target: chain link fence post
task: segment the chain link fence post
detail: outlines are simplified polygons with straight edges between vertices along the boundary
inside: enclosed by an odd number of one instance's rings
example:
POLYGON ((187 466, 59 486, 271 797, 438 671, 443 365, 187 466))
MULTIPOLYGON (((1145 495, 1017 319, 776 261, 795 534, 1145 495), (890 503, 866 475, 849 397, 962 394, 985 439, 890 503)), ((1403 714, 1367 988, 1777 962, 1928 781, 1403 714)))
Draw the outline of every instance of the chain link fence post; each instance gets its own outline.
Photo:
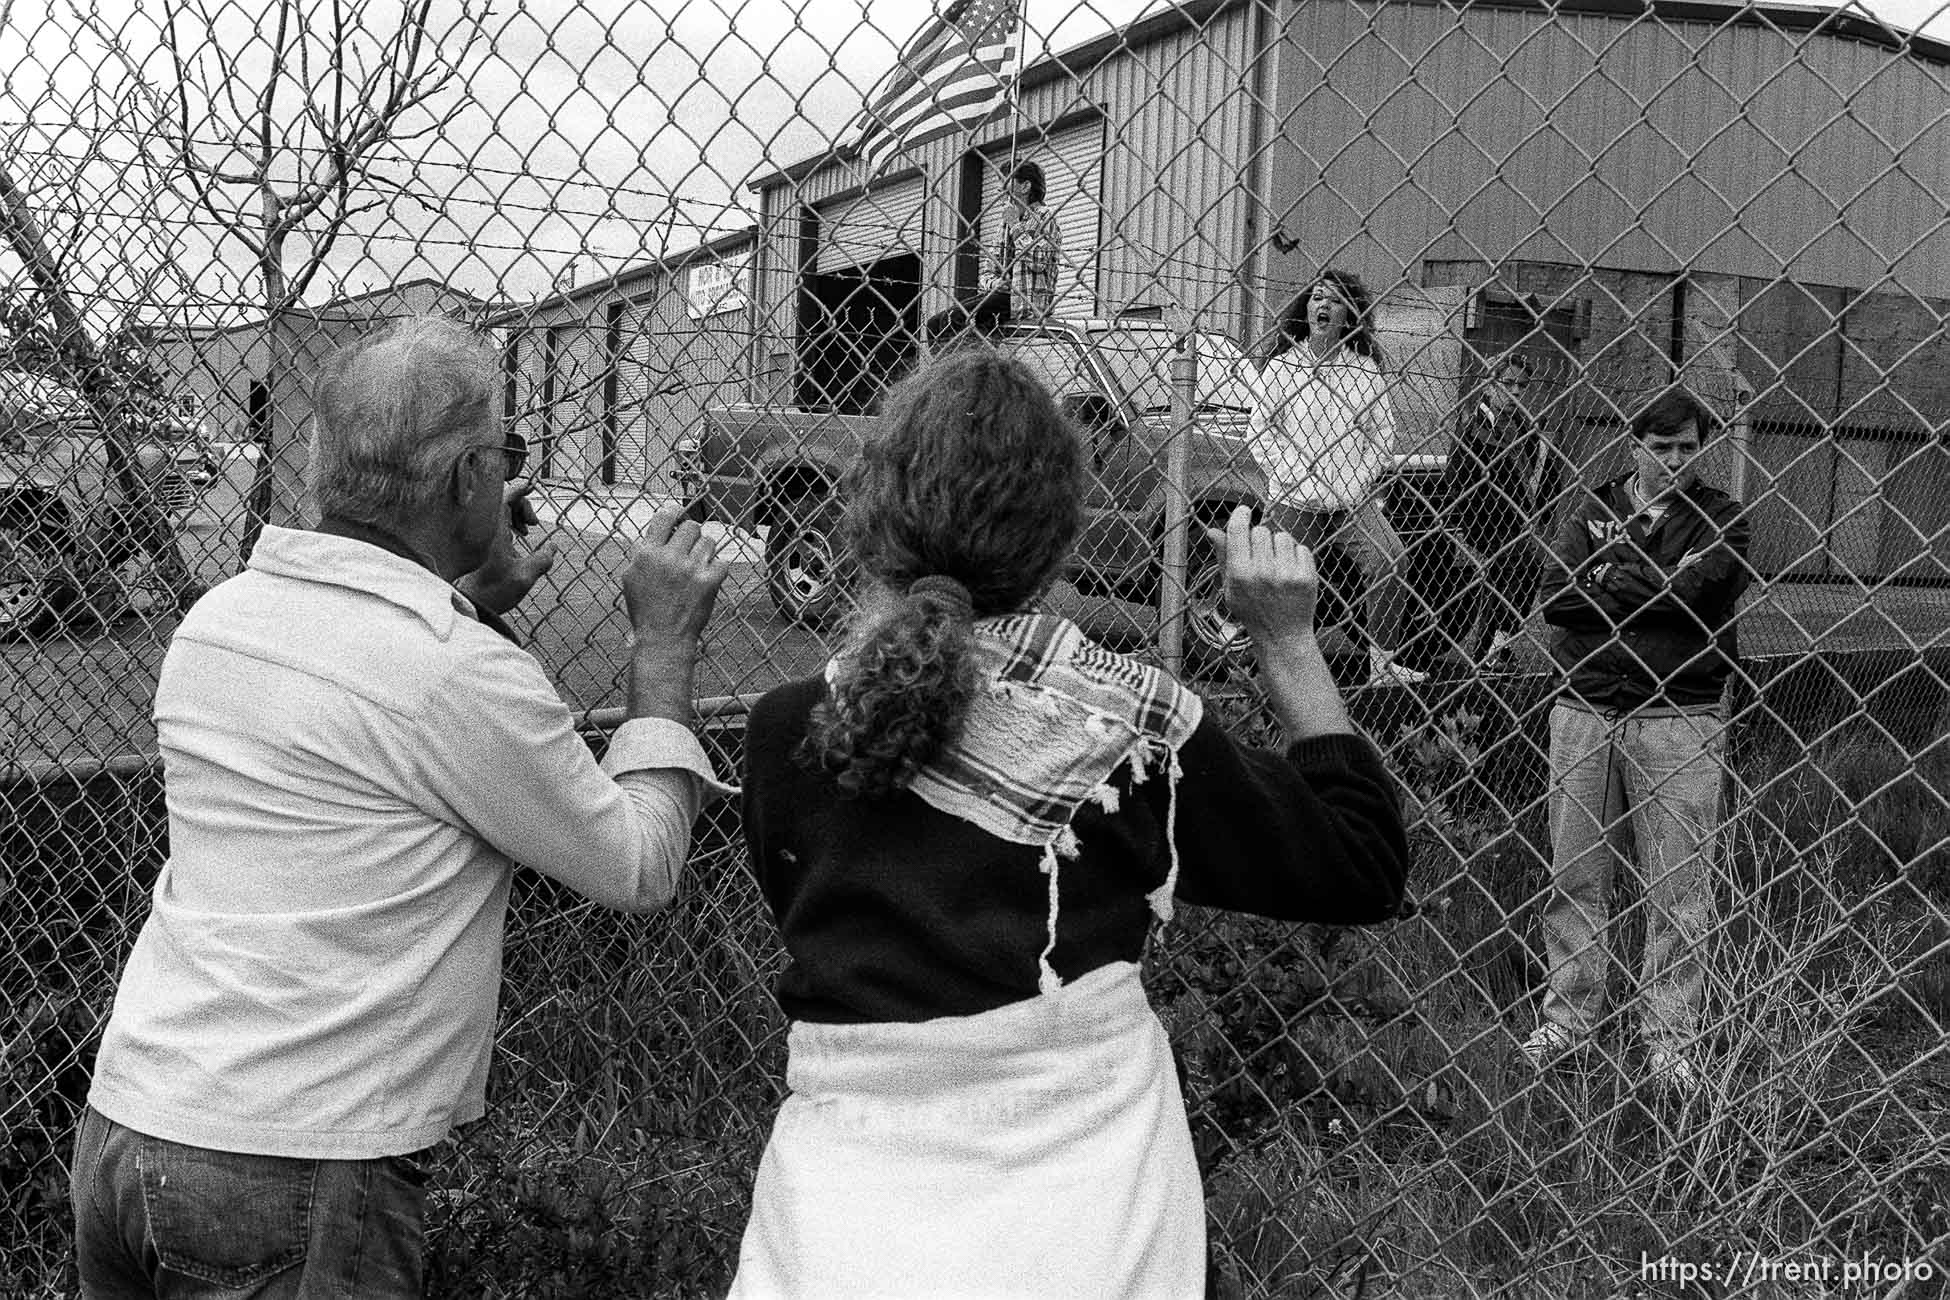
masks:
POLYGON ((1172 322, 1175 336, 1169 363, 1171 415, 1163 483, 1162 566, 1158 615, 1158 651, 1164 668, 1175 675, 1183 673, 1189 543, 1188 529, 1198 526, 1191 513, 1189 467, 1198 379, 1197 337, 1189 313, 1172 322))

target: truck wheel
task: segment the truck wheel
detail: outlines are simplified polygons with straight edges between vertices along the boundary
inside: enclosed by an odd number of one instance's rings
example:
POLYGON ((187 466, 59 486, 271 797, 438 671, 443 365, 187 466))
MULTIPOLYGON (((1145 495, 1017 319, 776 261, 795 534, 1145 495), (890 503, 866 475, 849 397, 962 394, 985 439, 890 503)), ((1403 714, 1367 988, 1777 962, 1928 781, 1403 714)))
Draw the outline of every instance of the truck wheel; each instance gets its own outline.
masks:
POLYGON ((53 630, 72 594, 61 574, 62 560, 59 530, 37 516, 15 509, 0 515, 0 640, 43 636, 53 630))
POLYGON ((1182 644, 1186 676, 1221 681, 1230 676, 1232 668, 1250 668, 1253 641, 1242 625, 1232 618, 1223 601, 1223 568, 1219 554, 1195 523, 1188 538, 1187 593, 1185 628, 1182 644))
POLYGON ((768 589, 777 610, 790 621, 817 631, 833 627, 847 606, 848 567, 838 537, 840 510, 836 501, 819 502, 801 499, 782 503, 766 537, 764 560, 768 589))

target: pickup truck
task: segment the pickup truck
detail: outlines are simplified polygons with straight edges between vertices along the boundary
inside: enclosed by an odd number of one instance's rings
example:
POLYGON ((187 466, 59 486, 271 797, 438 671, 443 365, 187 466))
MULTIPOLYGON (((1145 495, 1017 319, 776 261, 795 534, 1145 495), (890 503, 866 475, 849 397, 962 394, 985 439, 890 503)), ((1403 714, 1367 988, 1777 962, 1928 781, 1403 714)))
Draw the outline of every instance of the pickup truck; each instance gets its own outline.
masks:
MULTIPOLYGON (((140 613, 171 594, 153 585, 156 574, 136 543, 130 508, 111 473, 105 440, 81 393, 45 377, 16 371, 0 371, 0 640, 42 635, 57 627, 70 607, 87 600, 101 615, 104 596, 140 613)), ((199 490, 211 477, 201 424, 173 417, 136 422, 135 466, 173 530, 179 529, 199 490)))
MULTIPOLYGON (((988 331, 989 341, 1039 375, 1084 437, 1090 457, 1086 520, 1065 576, 1085 593, 1154 604, 1161 572, 1167 442, 1171 432, 1171 364, 1178 334, 1160 322, 1120 319, 1002 324, 988 331)), ((847 607, 847 574, 837 530, 843 509, 836 486, 876 417, 839 415, 796 407, 734 405, 705 411, 693 470, 699 514, 764 534, 764 565, 770 597, 783 616, 808 627, 826 629, 847 607)), ((1196 334, 1199 366, 1188 464, 1193 520, 1220 524, 1236 505, 1262 502, 1267 482, 1246 446, 1253 369, 1237 345, 1220 334, 1196 334)), ((1198 527, 1188 540, 1186 665, 1191 672, 1213 672, 1245 652, 1251 644, 1223 608, 1217 556, 1198 527)), ((1424 486, 1442 469, 1441 456, 1399 456, 1394 515, 1407 533, 1428 516, 1423 492, 1400 493, 1401 485, 1424 486)))

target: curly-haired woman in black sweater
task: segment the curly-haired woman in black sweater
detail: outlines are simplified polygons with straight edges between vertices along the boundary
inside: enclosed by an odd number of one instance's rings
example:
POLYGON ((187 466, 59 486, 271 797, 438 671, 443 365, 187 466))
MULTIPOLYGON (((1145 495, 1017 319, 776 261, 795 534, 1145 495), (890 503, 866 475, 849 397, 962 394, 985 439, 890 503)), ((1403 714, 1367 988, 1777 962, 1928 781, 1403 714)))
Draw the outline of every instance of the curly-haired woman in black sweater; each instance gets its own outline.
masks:
POLYGON ((1202 1193, 1169 1046, 1137 979, 1149 926, 1180 900, 1296 920, 1367 924, 1392 916, 1402 898, 1407 850, 1396 793, 1374 750, 1351 728, 1312 631, 1317 578, 1306 549, 1236 513, 1223 539, 1230 608, 1253 632, 1265 690, 1291 744, 1283 754, 1239 746, 1206 715, 1198 697, 1156 669, 1094 645, 1068 620, 1036 610, 1080 529, 1084 470, 1077 440, 1037 381, 1020 365, 981 348, 943 357, 898 388, 848 482, 848 534, 868 589, 854 633, 823 675, 769 691, 750 715, 743 811, 752 862, 791 957, 778 991, 791 1022, 786 1099, 759 1171, 733 1295, 1202 1295, 1205 1263, 1202 1193))

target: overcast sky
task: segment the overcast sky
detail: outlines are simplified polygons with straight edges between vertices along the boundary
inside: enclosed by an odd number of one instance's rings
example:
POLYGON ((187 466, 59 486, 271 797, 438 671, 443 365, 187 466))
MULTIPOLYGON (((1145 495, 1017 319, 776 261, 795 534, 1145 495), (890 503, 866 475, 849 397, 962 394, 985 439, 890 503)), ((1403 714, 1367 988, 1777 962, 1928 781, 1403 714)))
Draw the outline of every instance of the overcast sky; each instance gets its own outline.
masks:
MULTIPOLYGON (((750 222, 750 177, 805 159, 842 134, 925 11, 916 0, 590 0, 573 6, 542 0, 435 0, 433 29, 463 72, 434 107, 453 116, 441 131, 387 152, 377 171, 396 183, 335 249, 310 301, 428 274, 484 296, 521 299, 545 292, 572 260, 581 281, 750 222), (466 47, 471 12, 480 38, 466 47)), ((218 166, 269 74, 268 39, 242 12, 273 10, 272 0, 247 6, 193 0, 1 0, 0 66, 10 70, 0 101, 0 155, 24 185, 100 321, 129 311, 147 320, 168 316, 167 305, 253 301, 259 281, 247 250, 197 205, 180 169, 161 166, 152 100, 137 92, 131 65, 154 91, 171 92, 178 81, 155 14, 172 9, 188 60, 200 158, 218 166)), ((1164 5, 1168 0, 1027 0, 1028 57, 1066 48, 1164 5)), ((358 15, 349 63, 376 58, 380 34, 398 25, 402 0, 341 0, 358 15)), ((1940 0, 1881 0, 1869 7, 1888 22, 1950 39, 1940 0)), ((289 94, 275 107, 285 159, 318 159, 297 98, 289 94)), ((320 85, 333 0, 293 0, 311 35, 312 81, 320 85)), ((245 187, 225 187, 212 198, 220 212, 254 213, 256 200, 245 187)), ((21 275, 10 253, 0 253, 0 282, 21 275)))
MULTIPOLYGON (((574 6, 523 0, 435 0, 433 28, 463 73, 435 106, 454 115, 440 132, 381 153, 387 207, 355 219, 309 300, 429 274, 484 296, 522 298, 544 292, 571 264, 582 281, 751 222, 751 177, 802 160, 843 134, 925 10, 910 0, 585 0, 574 6), (480 39, 467 46, 471 13, 480 39)), ((0 142, 42 219, 102 308, 154 301, 254 301, 260 280, 247 248, 224 232, 178 170, 161 164, 153 101, 133 91, 132 62, 148 86, 167 93, 179 82, 153 4, 135 0, 16 0, 0 43, 0 65, 14 70, 0 96, 0 142)), ((174 0, 203 161, 235 164, 220 145, 256 114, 252 94, 269 79, 269 35, 225 0, 174 0), (233 104, 223 89, 241 85, 248 91, 233 104)), ((1031 59, 1130 21, 1163 0, 1028 0, 1028 51, 1031 59)), ((348 44, 369 63, 402 13, 401 0, 346 0, 365 30, 348 44)), ((286 160, 318 161, 316 142, 289 94, 274 107, 286 160)), ((314 33, 312 82, 320 84, 332 0, 294 0, 314 33)), ((257 199, 247 186, 216 188, 216 209, 254 219, 257 199)), ((0 279, 19 278, 19 263, 0 252, 0 279)))

